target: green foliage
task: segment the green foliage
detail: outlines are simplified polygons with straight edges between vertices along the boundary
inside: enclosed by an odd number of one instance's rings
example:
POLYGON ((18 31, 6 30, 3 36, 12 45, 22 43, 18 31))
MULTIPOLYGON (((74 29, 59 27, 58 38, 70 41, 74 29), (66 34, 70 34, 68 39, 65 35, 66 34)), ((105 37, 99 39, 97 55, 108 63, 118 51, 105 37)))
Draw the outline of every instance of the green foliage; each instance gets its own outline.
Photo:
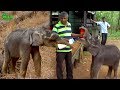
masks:
POLYGON ((106 21, 111 25, 111 30, 107 30, 109 31, 108 38, 109 39, 120 39, 120 11, 96 11, 96 19, 97 21, 101 20, 101 19, 104 15, 106 17, 106 21))
POLYGON ((116 29, 118 25, 119 17, 119 11, 96 11, 96 20, 101 20, 101 19, 104 15, 106 17, 106 21, 110 23, 111 27, 111 29, 116 29))
POLYGON ((120 30, 118 31, 113 30, 109 30, 108 39, 118 39, 119 41, 120 37, 120 30))

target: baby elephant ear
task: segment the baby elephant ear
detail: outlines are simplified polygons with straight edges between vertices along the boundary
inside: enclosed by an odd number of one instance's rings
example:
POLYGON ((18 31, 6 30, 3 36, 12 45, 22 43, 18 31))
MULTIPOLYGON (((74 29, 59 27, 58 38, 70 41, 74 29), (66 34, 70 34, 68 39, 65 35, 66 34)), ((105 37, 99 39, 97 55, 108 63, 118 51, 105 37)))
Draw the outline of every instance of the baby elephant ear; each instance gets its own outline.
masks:
POLYGON ((92 47, 87 50, 94 56, 96 56, 99 52, 99 48, 98 47, 94 48, 96 47, 92 47))
POLYGON ((30 44, 33 46, 39 46, 43 44, 43 42, 42 33, 41 35, 38 31, 34 31, 32 35, 30 35, 30 44))
POLYGON ((99 52, 91 51, 91 54, 94 56, 96 56, 98 53, 99 52))

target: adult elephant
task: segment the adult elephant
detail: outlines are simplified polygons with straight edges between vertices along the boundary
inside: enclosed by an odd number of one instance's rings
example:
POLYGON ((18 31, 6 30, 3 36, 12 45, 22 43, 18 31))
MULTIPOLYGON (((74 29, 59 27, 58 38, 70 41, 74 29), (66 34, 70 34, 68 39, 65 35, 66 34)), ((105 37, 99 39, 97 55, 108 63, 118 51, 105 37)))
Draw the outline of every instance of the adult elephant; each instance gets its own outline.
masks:
POLYGON ((9 34, 4 43, 4 49, 5 49, 4 51, 5 57, 2 67, 2 74, 6 74, 8 70, 8 65, 11 61, 12 62, 12 66, 11 69, 13 73, 15 73, 15 69, 16 61, 19 59, 21 59, 21 63, 20 70, 19 78, 25 78, 26 73, 29 60, 30 60, 30 53, 32 56, 32 60, 33 58, 35 68, 35 72, 36 76, 40 77, 41 71, 41 58, 39 50, 39 46, 46 45, 53 46, 58 43, 63 43, 67 45, 68 45, 72 46, 66 41, 61 39, 58 35, 53 33, 51 34, 50 30, 46 30, 45 28, 41 28, 38 30, 23 30, 19 29, 14 31, 9 34))

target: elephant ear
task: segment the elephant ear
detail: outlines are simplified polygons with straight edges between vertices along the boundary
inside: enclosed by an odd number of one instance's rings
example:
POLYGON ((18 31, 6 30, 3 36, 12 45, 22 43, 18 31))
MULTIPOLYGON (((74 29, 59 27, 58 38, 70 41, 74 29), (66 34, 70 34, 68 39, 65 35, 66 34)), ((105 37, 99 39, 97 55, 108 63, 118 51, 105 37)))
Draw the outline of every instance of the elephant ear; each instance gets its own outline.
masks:
POLYGON ((93 47, 89 47, 88 50, 93 56, 96 56, 99 52, 100 51, 98 47, 92 46, 93 47))
POLYGON ((42 33, 41 35, 38 31, 34 31, 30 36, 30 45, 35 46, 39 46, 43 44, 43 42, 42 33))

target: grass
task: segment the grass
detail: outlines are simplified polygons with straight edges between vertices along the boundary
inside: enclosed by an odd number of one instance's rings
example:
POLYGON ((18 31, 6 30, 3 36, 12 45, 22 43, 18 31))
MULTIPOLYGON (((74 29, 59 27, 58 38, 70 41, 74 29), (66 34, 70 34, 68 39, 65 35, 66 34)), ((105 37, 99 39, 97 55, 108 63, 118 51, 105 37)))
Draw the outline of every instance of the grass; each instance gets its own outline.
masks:
POLYGON ((117 31, 117 32, 114 30, 109 30, 108 39, 117 40, 119 40, 120 38, 120 30, 117 31))

